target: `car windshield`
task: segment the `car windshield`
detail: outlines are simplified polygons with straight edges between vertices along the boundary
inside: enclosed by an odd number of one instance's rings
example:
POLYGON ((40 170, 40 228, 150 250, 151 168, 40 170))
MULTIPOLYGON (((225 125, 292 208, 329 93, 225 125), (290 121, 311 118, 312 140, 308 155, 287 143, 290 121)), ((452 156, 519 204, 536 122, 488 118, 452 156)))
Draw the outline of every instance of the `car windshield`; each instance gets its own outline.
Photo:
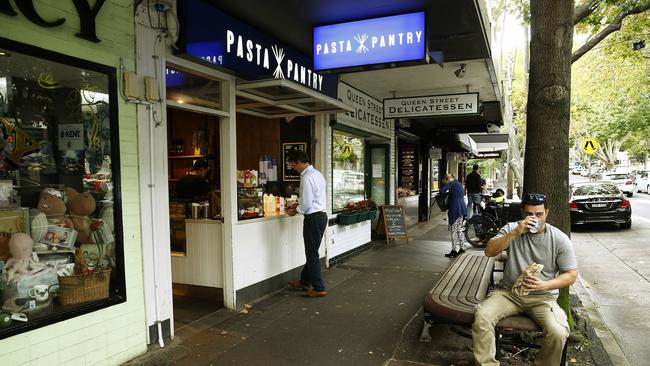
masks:
POLYGON ((607 174, 603 176, 603 179, 616 180, 620 180, 629 178, 628 177, 628 175, 623 173, 619 174, 607 174))
POLYGON ((606 184, 598 185, 590 184, 592 185, 587 185, 579 186, 575 187, 573 193, 574 196, 587 196, 610 195, 615 195, 619 194, 619 189, 615 186, 610 184, 606 184))

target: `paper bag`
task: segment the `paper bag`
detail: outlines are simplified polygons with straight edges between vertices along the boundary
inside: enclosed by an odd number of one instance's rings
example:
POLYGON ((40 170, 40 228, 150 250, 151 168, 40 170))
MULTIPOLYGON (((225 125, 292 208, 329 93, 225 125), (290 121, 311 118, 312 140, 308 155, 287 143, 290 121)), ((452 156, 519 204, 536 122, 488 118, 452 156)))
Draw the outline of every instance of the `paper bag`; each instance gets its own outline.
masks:
POLYGON ((525 286, 524 280, 527 275, 529 276, 538 277, 544 266, 542 264, 538 264, 533 262, 520 274, 512 288, 512 292, 520 296, 527 296, 530 292, 525 286))

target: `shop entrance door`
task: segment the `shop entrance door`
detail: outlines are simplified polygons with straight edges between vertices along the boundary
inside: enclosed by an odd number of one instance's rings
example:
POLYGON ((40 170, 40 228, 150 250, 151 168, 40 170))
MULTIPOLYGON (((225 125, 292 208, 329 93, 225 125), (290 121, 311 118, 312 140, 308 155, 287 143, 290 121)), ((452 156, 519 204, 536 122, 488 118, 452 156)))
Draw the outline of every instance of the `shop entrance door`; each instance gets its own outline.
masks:
POLYGON ((366 180, 366 196, 374 201, 378 205, 384 205, 388 203, 389 195, 389 178, 388 174, 389 158, 389 154, 388 145, 368 145, 368 158, 366 159, 368 166, 366 170, 368 172, 366 180))
POLYGON ((221 191, 223 158, 222 131, 226 118, 231 115, 224 110, 225 101, 224 97, 225 81, 220 76, 195 71, 196 65, 180 60, 173 59, 169 57, 165 69, 165 90, 166 110, 165 117, 167 154, 166 165, 169 235, 171 258, 172 301, 174 317, 172 327, 176 330, 223 308, 226 285, 226 243, 224 239, 224 226, 221 213, 221 191))

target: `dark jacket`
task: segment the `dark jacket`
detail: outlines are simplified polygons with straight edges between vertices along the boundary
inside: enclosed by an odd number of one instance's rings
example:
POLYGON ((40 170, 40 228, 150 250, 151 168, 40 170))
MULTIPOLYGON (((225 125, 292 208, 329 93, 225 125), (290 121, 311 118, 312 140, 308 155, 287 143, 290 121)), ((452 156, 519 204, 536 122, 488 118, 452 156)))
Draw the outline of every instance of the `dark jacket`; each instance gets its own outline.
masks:
POLYGON ((205 199, 207 194, 210 190, 210 186, 208 180, 198 175, 189 174, 182 177, 177 184, 176 189, 177 197, 185 199, 199 197, 205 199))
POLYGON ((462 184, 457 180, 453 180, 439 190, 442 193, 449 192, 448 205, 448 217, 450 226, 460 217, 466 218, 467 214, 467 210, 464 198, 464 188, 462 184))
POLYGON ((472 171, 471 173, 467 175, 465 183, 465 185, 467 189, 467 193, 470 194, 476 194, 481 193, 481 179, 480 174, 476 171, 472 171))

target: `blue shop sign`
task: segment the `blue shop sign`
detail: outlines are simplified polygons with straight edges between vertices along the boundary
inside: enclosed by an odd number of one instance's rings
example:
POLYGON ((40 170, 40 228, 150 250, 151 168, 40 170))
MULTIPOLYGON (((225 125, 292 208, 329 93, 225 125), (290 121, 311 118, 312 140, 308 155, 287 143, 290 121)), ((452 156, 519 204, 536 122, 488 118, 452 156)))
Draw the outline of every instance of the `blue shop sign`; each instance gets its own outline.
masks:
POLYGON ((315 70, 323 70, 365 65, 418 60, 424 60, 426 49, 425 24, 425 12, 420 12, 357 21, 316 27, 313 30, 313 57, 315 70))
POLYGON ((266 35, 260 31, 226 14, 207 1, 203 0, 186 0, 178 2, 180 33, 177 52, 207 61, 233 71, 239 76, 249 80, 277 78, 290 80, 335 98, 337 87, 337 77, 333 75, 322 75, 314 72, 312 60, 303 54, 266 35))

